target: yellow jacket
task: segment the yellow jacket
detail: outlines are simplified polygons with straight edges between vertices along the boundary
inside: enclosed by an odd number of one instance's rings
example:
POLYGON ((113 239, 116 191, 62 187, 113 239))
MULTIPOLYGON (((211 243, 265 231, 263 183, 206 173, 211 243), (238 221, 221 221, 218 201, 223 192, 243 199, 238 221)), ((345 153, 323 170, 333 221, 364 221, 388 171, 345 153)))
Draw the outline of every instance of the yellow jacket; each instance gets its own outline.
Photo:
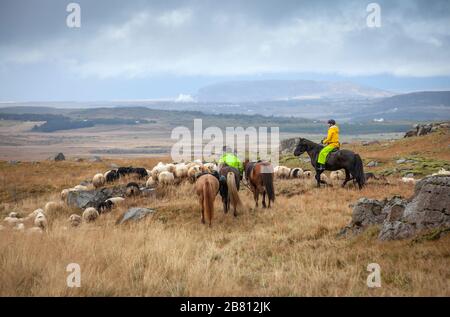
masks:
POLYGON ((327 138, 323 140, 323 144, 335 146, 333 147, 339 147, 339 129, 335 124, 328 129, 328 133, 327 138))

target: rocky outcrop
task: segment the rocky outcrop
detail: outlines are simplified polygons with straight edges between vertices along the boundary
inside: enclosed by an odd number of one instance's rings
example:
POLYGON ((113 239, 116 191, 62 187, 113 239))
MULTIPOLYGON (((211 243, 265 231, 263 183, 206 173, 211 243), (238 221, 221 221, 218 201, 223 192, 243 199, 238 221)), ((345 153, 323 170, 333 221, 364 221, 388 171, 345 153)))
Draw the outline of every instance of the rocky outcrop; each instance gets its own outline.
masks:
POLYGON ((418 124, 414 125, 412 130, 406 132, 404 136, 405 138, 410 137, 427 135, 427 134, 438 131, 440 129, 449 129, 450 127, 450 122, 440 122, 442 123, 438 123, 418 124))
POLYGON ((292 138, 288 139, 285 139, 280 142, 280 152, 283 154, 293 154, 294 151, 298 144, 300 140, 300 138, 292 138))
POLYGON ((450 227, 450 176, 431 176, 423 179, 416 184, 414 195, 408 201, 397 196, 392 198, 381 201, 365 198, 359 199, 354 206, 351 223, 340 232, 343 234, 357 234, 362 232, 370 226, 380 226, 380 232, 378 238, 381 240, 392 240, 410 238, 425 230, 440 228, 445 229, 450 227))

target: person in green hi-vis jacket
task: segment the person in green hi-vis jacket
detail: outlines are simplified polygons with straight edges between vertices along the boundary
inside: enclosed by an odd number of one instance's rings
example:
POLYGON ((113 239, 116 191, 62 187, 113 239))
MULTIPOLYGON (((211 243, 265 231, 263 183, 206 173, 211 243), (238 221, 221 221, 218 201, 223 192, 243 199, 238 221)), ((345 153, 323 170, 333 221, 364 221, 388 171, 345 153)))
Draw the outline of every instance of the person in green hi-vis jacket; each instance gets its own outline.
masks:
POLYGON ((321 142, 326 145, 321 151, 319 154, 317 162, 319 166, 317 166, 319 170, 325 170, 326 159, 329 153, 335 149, 340 147, 339 138, 339 129, 337 125, 336 124, 335 120, 331 119, 328 122, 329 127, 328 132, 327 138, 326 138, 321 142))
POLYGON ((236 168, 239 172, 242 178, 244 168, 242 163, 235 153, 233 153, 231 149, 229 147, 225 146, 223 148, 223 152, 224 152, 219 160, 219 167, 218 165, 219 172, 223 164, 236 168))

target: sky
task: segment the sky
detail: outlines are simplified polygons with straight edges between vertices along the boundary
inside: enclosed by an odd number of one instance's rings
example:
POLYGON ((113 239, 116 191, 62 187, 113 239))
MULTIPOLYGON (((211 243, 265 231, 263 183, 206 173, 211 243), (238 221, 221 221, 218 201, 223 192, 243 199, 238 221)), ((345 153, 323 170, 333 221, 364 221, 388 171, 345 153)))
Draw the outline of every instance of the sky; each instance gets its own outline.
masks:
POLYGON ((74 101, 135 100, 175 98, 180 94, 195 94, 198 88, 221 81, 267 79, 303 79, 348 81, 396 92, 450 89, 450 0, 420 1, 416 0, 376 1, 380 9, 381 27, 369 27, 367 23, 367 5, 373 1, 229 0, 170 0, 158 1, 78 0, 81 10, 79 28, 68 28, 66 21, 68 0, 1 0, 0 5, 0 101, 74 101))

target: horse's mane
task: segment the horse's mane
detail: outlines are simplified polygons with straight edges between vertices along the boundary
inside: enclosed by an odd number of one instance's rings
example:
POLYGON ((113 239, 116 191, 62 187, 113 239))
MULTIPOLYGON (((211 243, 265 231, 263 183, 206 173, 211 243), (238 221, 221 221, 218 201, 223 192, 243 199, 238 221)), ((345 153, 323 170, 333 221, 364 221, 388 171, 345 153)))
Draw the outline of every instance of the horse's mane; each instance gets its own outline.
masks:
POLYGON ((300 138, 300 143, 310 146, 315 147, 320 146, 318 147, 323 147, 323 145, 321 144, 319 144, 304 138, 300 138))

